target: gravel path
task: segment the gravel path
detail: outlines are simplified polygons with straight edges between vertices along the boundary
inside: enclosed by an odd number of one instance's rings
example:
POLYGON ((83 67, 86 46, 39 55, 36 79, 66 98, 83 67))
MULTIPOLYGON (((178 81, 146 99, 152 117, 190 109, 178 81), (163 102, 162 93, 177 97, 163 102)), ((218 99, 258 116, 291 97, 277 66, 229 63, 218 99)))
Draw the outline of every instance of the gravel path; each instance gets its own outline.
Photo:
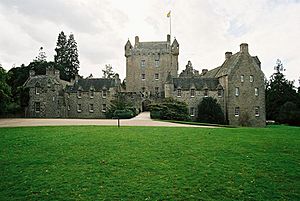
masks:
MULTIPOLYGON (((0 127, 13 127, 36 126, 53 126, 74 125, 113 125, 117 126, 117 120, 107 119, 52 119, 30 118, 9 118, 7 119, 0 119, 0 127)), ((177 127, 200 127, 213 128, 208 126, 203 126, 191 125, 172 123, 167 122, 155 121, 150 118, 150 112, 144 112, 131 119, 125 119, 120 120, 120 126, 154 126, 177 127)))

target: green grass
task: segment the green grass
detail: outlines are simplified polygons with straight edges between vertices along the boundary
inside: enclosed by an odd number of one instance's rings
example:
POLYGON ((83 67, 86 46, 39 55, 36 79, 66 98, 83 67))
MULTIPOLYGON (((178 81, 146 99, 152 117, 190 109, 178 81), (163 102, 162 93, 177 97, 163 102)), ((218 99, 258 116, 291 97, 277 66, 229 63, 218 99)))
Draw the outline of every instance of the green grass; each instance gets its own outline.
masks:
POLYGON ((300 156, 299 152, 300 142, 300 129, 294 127, 276 126, 265 128, 219 128, 213 129, 199 128, 126 127, 74 126, 72 127, 37 127, 15 128, 0 128, 0 200, 149 200, 273 200, 300 200, 300 156))

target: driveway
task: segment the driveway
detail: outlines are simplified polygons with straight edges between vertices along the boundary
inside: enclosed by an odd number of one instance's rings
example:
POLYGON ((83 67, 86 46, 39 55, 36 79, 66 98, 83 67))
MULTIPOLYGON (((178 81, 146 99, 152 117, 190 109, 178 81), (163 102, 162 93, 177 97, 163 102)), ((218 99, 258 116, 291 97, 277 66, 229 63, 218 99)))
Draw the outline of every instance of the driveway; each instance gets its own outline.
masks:
MULTIPOLYGON (((13 127, 36 126, 54 126, 77 125, 108 125, 113 126, 111 125, 117 126, 117 119, 53 119, 31 118, 9 118, 7 119, 0 119, 0 127, 13 127)), ((120 126, 153 126, 176 127, 200 127, 213 128, 209 126, 203 126, 191 125, 172 123, 169 122, 155 121, 150 118, 150 112, 144 112, 131 119, 120 119, 120 126)))

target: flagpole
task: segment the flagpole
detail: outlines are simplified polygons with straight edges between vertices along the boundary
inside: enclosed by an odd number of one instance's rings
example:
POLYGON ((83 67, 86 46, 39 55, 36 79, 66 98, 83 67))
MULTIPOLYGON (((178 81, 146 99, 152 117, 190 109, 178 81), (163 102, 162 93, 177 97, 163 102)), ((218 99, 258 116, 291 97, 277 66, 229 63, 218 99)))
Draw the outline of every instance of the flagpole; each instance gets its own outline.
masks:
POLYGON ((170 40, 171 38, 171 14, 170 16, 170 40))

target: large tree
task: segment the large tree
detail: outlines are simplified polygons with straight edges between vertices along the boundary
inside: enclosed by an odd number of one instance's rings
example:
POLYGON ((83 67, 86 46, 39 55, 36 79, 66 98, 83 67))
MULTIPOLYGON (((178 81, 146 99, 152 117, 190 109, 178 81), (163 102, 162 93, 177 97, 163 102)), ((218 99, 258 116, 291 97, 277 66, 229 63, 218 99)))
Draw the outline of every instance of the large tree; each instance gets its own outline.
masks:
POLYGON ((9 85, 7 83, 8 75, 4 68, 3 68, 1 64, 0 65, 0 115, 6 113, 10 103, 11 99, 11 89, 9 85))
POLYGON ((76 42, 73 34, 70 34, 69 38, 67 40, 67 38, 63 31, 59 34, 58 38, 56 48, 55 47, 56 55, 54 56, 54 60, 57 65, 57 67, 60 71, 62 79, 70 81, 73 78, 75 78, 75 76, 78 72, 80 61, 79 63, 78 54, 77 44, 76 42))
POLYGON ((275 68, 275 72, 271 77, 269 81, 267 81, 266 90, 266 111, 267 119, 275 120, 276 121, 281 120, 282 122, 282 118, 280 118, 280 111, 284 104, 288 102, 292 103, 297 104, 299 97, 293 85, 294 83, 291 81, 287 80, 282 72, 285 71, 285 70, 280 60, 277 60, 277 62, 275 68))
POLYGON ((102 70, 103 74, 103 78, 114 78, 112 77, 116 74, 115 73, 112 69, 112 66, 110 64, 106 64, 104 69, 102 70))
POLYGON ((203 99, 198 106, 198 114, 197 121, 201 122, 210 123, 223 124, 224 122, 224 115, 221 108, 220 104, 218 104, 216 99, 214 99, 211 97, 206 97, 208 98, 203 98, 203 99))

